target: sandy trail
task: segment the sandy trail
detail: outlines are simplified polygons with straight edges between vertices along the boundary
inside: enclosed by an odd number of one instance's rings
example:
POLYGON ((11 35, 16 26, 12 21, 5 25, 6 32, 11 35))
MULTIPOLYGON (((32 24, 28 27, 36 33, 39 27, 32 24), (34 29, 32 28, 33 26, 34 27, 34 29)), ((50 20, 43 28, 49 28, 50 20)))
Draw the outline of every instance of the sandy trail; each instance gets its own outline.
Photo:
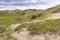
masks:
POLYGON ((60 13, 56 13, 51 15, 45 19, 40 20, 36 20, 29 22, 23 22, 22 24, 28 23, 26 24, 31 23, 38 22, 47 20, 54 19, 60 19, 60 13))
POLYGON ((52 19, 52 20, 55 19, 60 19, 60 13, 56 13, 51 15, 45 19, 40 20, 36 20, 29 22, 24 22, 17 24, 10 25, 14 28, 12 29, 14 29, 19 26, 23 24, 28 24, 32 23, 39 22, 52 19))

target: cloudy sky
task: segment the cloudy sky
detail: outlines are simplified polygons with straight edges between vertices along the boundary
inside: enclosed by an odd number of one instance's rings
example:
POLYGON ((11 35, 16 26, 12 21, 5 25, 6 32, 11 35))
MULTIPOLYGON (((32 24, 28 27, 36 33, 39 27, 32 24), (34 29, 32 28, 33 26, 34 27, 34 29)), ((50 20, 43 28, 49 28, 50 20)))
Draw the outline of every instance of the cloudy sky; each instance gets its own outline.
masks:
POLYGON ((57 5, 60 4, 60 0, 0 0, 0 10, 11 9, 24 9, 22 10, 27 9, 46 9, 57 5))

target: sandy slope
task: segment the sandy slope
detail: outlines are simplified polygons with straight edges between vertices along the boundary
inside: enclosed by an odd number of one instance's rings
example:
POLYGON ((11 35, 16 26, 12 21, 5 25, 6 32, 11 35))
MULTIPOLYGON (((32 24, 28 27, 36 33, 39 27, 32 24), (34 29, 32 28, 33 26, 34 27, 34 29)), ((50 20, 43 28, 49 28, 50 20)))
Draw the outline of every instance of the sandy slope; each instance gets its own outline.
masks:
MULTIPOLYGON (((31 35, 28 34, 30 33, 27 29, 29 28, 22 28, 24 29, 20 30, 19 34, 18 32, 14 32, 13 31, 12 36, 18 39, 19 40, 60 40, 60 35, 56 34, 51 34, 53 35, 48 34, 48 33, 44 35, 45 34, 31 36, 31 35)), ((59 19, 60 18, 60 14, 58 12, 57 14, 53 14, 47 18, 43 20, 36 20, 29 22, 24 22, 20 24, 15 25, 17 24, 11 26, 16 26, 14 27, 13 28, 13 29, 19 26, 19 25, 27 23, 27 24, 30 23, 38 22, 47 20, 52 19, 59 19)))
POLYGON ((31 33, 26 29, 28 28, 23 28, 19 33, 17 32, 13 32, 12 35, 14 37, 18 39, 16 40, 60 40, 60 35, 57 34, 59 33, 55 34, 51 34, 49 33, 38 35, 31 36, 29 33, 31 33))
POLYGON ((60 19, 60 13, 56 13, 54 14, 53 14, 49 17, 47 18, 52 19, 60 19))

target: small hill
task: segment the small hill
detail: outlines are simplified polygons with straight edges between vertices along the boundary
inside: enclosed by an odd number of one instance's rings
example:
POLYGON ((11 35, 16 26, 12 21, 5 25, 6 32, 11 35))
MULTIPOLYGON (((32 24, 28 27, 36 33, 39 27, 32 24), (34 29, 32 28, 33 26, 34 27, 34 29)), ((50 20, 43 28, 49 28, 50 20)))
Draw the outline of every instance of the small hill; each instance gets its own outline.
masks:
POLYGON ((46 12, 55 13, 59 13, 60 11, 60 5, 57 5, 57 6, 49 8, 46 10, 45 9, 46 12))
POLYGON ((50 8, 46 10, 38 9, 40 10, 36 9, 32 9, 22 10, 18 9, 12 10, 5 10, 1 11, 0 9, 0 24, 13 23, 18 23, 23 22, 30 21, 38 19, 40 20, 41 19, 45 19, 43 18, 49 17, 49 14, 50 16, 53 12, 55 14, 56 13, 60 13, 60 5, 57 5, 57 6, 50 8))
POLYGON ((47 17, 52 14, 59 13, 60 13, 60 5, 58 5, 47 9, 43 11, 39 14, 38 13, 39 18, 40 16, 45 17, 47 17))
POLYGON ((57 6, 47 9, 47 11, 50 11, 52 13, 56 13, 60 12, 60 5, 57 5, 57 6))

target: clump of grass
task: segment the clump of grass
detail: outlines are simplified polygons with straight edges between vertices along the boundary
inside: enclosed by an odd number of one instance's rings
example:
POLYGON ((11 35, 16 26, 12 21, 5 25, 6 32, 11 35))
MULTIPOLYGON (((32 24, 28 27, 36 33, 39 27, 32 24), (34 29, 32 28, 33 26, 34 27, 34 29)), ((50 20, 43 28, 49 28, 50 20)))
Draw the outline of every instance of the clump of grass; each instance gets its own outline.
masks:
POLYGON ((14 40, 16 38, 13 38, 11 34, 13 31, 11 27, 9 26, 0 26, 0 40, 11 40, 9 39, 14 40))
POLYGON ((37 34, 49 32, 55 33, 54 32, 60 31, 60 19, 55 19, 57 20, 49 20, 42 22, 36 23, 32 23, 30 27, 29 28, 30 33, 31 31, 31 34, 37 34))
POLYGON ((29 24, 23 24, 14 29, 14 31, 18 31, 29 26, 29 24))
POLYGON ((22 24, 22 25, 17 27, 15 30, 16 31, 18 31, 22 29, 23 28, 28 27, 28 31, 29 30, 31 34, 37 34, 50 32, 55 33, 59 31, 60 31, 60 19, 55 19, 57 20, 48 20, 35 23, 26 24, 22 24))

